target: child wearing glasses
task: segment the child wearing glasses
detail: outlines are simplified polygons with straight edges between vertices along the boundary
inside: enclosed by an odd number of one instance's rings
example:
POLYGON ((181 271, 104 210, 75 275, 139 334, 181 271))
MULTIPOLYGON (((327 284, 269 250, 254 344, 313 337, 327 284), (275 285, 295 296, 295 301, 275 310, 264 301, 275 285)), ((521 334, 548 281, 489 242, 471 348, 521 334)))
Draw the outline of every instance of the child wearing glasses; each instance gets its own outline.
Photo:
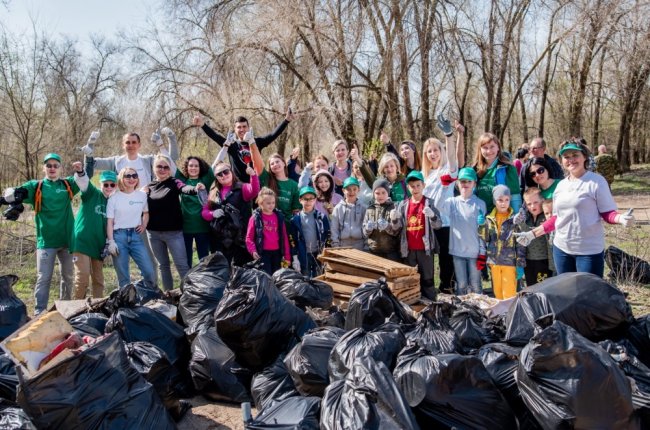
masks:
POLYGON ((145 282, 152 288, 156 285, 154 278, 154 268, 141 235, 146 229, 149 219, 149 212, 146 193, 138 189, 139 185, 139 179, 137 171, 130 167, 125 167, 118 173, 118 189, 108 200, 106 209, 107 223, 108 252, 113 256, 113 263, 117 274, 119 287, 121 288, 131 283, 129 267, 129 257, 132 257, 140 271, 145 282))
POLYGON ((292 268, 306 276, 313 277, 322 274, 322 266, 317 257, 327 245, 329 247, 330 235, 330 227, 327 215, 316 209, 316 201, 317 194, 313 187, 306 186, 300 189, 299 198, 303 208, 299 213, 293 216, 290 226, 291 234, 291 252, 293 256, 292 268))
POLYGON ((90 279, 92 283, 92 298, 100 298, 104 296, 103 260, 106 256, 104 252, 106 240, 106 208, 109 197, 116 191, 117 183, 117 176, 115 172, 108 170, 102 171, 100 175, 101 188, 97 189, 91 182, 83 169, 82 162, 73 162, 74 179, 81 192, 81 204, 75 218, 73 241, 70 248, 75 268, 73 299, 80 300, 86 297, 90 279))

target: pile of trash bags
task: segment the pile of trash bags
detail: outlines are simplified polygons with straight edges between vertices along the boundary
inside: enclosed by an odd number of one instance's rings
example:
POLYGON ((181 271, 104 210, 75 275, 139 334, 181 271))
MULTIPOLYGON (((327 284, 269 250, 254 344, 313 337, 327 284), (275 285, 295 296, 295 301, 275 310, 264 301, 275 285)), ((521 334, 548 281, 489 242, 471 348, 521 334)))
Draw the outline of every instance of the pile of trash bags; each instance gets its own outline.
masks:
POLYGON ((396 299, 383 278, 357 287, 346 308, 335 306, 331 288, 285 268, 271 276, 253 267, 230 267, 218 252, 201 261, 184 281, 175 321, 151 306, 142 295, 127 289, 115 294, 98 309, 69 319, 76 331, 95 340, 90 347, 34 377, 23 380, 10 361, 0 356, 0 422, 11 419, 27 428, 172 428, 187 410, 186 397, 199 394, 211 400, 254 405, 258 412, 243 423, 246 429, 294 428, 299 429, 330 429, 509 428, 532 429, 581 428, 650 429, 650 315, 634 318, 622 292, 602 279, 585 273, 563 274, 521 291, 505 314, 493 314, 455 296, 441 295, 418 312, 396 299), (106 399, 101 390, 109 385, 120 394, 106 399))

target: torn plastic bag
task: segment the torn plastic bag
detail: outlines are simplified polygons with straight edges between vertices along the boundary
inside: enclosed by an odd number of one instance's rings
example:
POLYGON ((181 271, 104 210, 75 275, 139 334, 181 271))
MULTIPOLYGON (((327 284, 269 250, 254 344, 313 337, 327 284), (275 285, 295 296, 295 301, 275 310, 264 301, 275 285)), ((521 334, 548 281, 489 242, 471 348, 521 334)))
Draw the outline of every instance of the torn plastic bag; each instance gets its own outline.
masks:
POLYGON ((25 304, 15 294, 12 287, 18 281, 18 277, 14 275, 4 275, 0 277, 0 342, 6 338, 28 321, 27 313, 25 304))
POLYGON ((76 316, 70 319, 69 322, 76 330, 82 334, 94 337, 98 337, 104 335, 106 323, 108 322, 108 318, 102 314, 98 313, 87 313, 76 316))
POLYGON ((394 368, 397 356, 406 343, 406 339, 399 325, 388 321, 370 332, 359 328, 355 329, 344 334, 334 346, 329 358, 328 365, 330 380, 333 381, 345 378, 354 363, 363 357, 371 357, 374 361, 384 363, 390 371, 394 368))
POLYGON ((192 343, 192 357, 189 368, 195 388, 207 398, 217 401, 226 401, 238 403, 252 401, 248 391, 252 373, 237 363, 233 352, 222 342, 213 328, 204 328, 198 333, 192 343))
POLYGON ((451 353, 455 352, 462 353, 463 349, 458 336, 449 323, 449 319, 453 309, 453 305, 443 302, 433 302, 423 309, 413 329, 406 333, 407 341, 418 344, 429 351, 433 354, 451 353))
POLYGON ((38 429, 124 429, 128 428, 149 429, 175 429, 175 424, 165 409, 153 386, 144 379, 130 363, 122 342, 117 334, 111 334, 99 340, 92 346, 46 370, 22 381, 16 399, 38 429))
POLYGON ((132 308, 119 308, 111 317, 105 327, 105 333, 118 332, 123 340, 128 343, 133 342, 148 342, 153 344, 164 351, 168 359, 180 371, 186 367, 189 359, 189 347, 182 327, 157 311, 141 306, 132 308))
POLYGON ((12 401, 12 402, 16 400, 16 392, 18 384, 18 378, 16 374, 16 365, 7 355, 3 354, 0 357, 0 398, 6 399, 12 401))
POLYGON ((296 271, 291 269, 281 269, 273 273, 272 277, 276 286, 286 298, 294 302, 299 308, 304 309, 309 306, 318 308, 327 309, 332 306, 333 296, 333 289, 329 284, 307 277, 296 271))
POLYGON ((272 403, 263 409, 254 420, 245 423, 245 430, 260 430, 271 429, 276 430, 280 429, 285 430, 319 430, 319 419, 321 400, 319 397, 303 397, 299 396, 285 399, 272 403))
POLYGON ((230 265, 228 261, 219 251, 205 257, 185 275, 181 289, 182 293, 178 310, 186 327, 186 333, 191 336, 197 333, 202 327, 214 327, 214 314, 230 276, 230 265))
POLYGON ((332 327, 324 327, 311 330, 303 336, 302 340, 287 355, 284 362, 298 392, 304 396, 316 396, 321 397, 325 389, 329 383, 328 368, 328 361, 333 347, 341 337, 345 333, 343 329, 332 327))
POLYGON ((630 382, 604 349, 582 336, 574 329, 559 321, 555 321, 532 338, 522 350, 516 376, 517 383, 523 400, 544 429, 577 428, 635 429, 640 427, 633 416, 634 412, 630 382))
POLYGON ((0 429, 13 430, 36 430, 36 428, 31 421, 25 412, 14 403, 0 398, 0 429))
POLYGON ((633 345, 636 350, 634 353, 641 362, 650 368, 650 314, 647 314, 636 319, 629 328, 624 337, 633 345))
POLYGON ((456 333, 464 350, 471 353, 477 350, 491 338, 483 326, 486 317, 481 310, 468 304, 460 302, 453 311, 449 321, 450 325, 456 333))
POLYGON ((610 270, 608 275, 611 279, 619 281, 637 283, 645 285, 650 284, 650 263, 638 257, 629 254, 614 246, 609 246, 605 252, 605 261, 610 270))
POLYGON ((514 345, 526 345, 535 332, 536 320, 548 314, 552 314, 554 319, 572 327, 582 335, 593 341, 620 337, 634 320, 631 309, 625 298, 624 293, 596 275, 585 273, 565 273, 548 279, 520 292, 508 313, 506 322, 507 330, 505 341, 514 345))
POLYGON ((282 351, 286 351, 288 346, 310 329, 314 328, 315 324, 305 313, 290 302, 275 288, 270 277, 260 270, 234 267, 233 275, 215 312, 216 329, 219 336, 235 354, 238 362, 253 371, 258 371, 274 361, 282 351))
POLYGON ((381 325, 389 319, 394 322, 407 324, 415 322, 414 320, 401 303, 393 294, 388 287, 385 278, 381 278, 375 282, 367 282, 355 289, 351 295, 346 316, 345 330, 348 331, 357 328, 362 328, 365 330, 371 330, 381 325))
POLYGON ((255 406, 258 410, 262 410, 272 402, 277 401, 296 396, 300 396, 289 373, 284 362, 285 357, 280 356, 275 362, 260 372, 256 373, 253 377, 251 384, 251 391, 255 406))
POLYGON ((493 343, 482 346, 479 350, 477 356, 482 362, 497 387, 501 392, 517 417, 520 429, 539 429, 541 428, 532 414, 525 405, 519 391, 515 378, 516 371, 519 363, 519 357, 522 348, 518 347, 514 347, 504 343, 493 343))
POLYGON ((320 327, 324 327, 326 326, 344 328, 345 326, 345 313, 337 306, 331 306, 328 310, 308 307, 304 310, 310 318, 320 327))
POLYGON ((474 356, 465 356, 457 354, 439 354, 433 355, 430 351, 415 344, 408 344, 398 357, 396 367, 393 373, 397 386, 401 388, 408 403, 413 409, 422 428, 465 428, 508 429, 517 428, 514 414, 480 360, 474 356))
POLYGON ((331 383, 326 389, 321 406, 321 429, 325 430, 344 429, 368 429, 372 430, 387 429, 397 429, 404 430, 420 429, 406 400, 393 379, 391 373, 382 362, 376 362, 370 358, 364 357, 357 361, 344 379, 331 383))
POLYGON ((184 381, 176 368, 172 366, 165 354, 161 349, 150 343, 146 342, 132 342, 125 345, 126 353, 131 363, 136 369, 148 382, 152 384, 167 410, 175 421, 179 421, 185 413, 190 407, 189 403, 179 400, 180 395, 185 391, 184 381))

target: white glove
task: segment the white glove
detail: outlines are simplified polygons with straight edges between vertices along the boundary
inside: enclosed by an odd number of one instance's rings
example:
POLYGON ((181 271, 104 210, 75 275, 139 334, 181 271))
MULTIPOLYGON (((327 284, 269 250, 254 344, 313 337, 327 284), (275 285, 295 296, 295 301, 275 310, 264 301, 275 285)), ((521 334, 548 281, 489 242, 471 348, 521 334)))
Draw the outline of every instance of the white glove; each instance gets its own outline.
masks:
POLYGON ((378 230, 383 231, 384 231, 388 228, 389 224, 389 222, 383 218, 380 218, 377 222, 377 226, 378 230))
POLYGON ((224 216, 225 213, 223 209, 219 208, 212 212, 214 218, 217 219, 223 216, 224 216))
POLYGON ((108 251, 111 255, 116 256, 120 253, 119 252, 118 246, 115 241, 116 240, 109 240, 108 243, 108 251))
POLYGON ((376 229, 377 229, 378 225, 377 222, 370 220, 366 223, 366 228, 368 231, 372 231, 376 229))
POLYGON ((389 214, 391 221, 398 221, 399 219, 399 211, 398 213, 397 209, 392 209, 389 214))
POLYGON ((534 232, 531 230, 529 231, 517 233, 513 233, 518 243, 523 246, 526 247, 536 238, 534 232))
POLYGON ((252 128, 250 128, 248 132, 247 131, 244 137, 244 141, 245 141, 250 145, 254 145, 255 143, 254 133, 252 128))
POLYGON ((91 133, 91 134, 86 144, 81 149, 85 156, 92 156, 95 142, 97 141, 100 135, 100 130, 96 130, 91 133))
POLYGON ((11 187, 7 188, 6 188, 3 195, 4 200, 8 203, 12 203, 15 201, 15 197, 14 192, 15 194, 15 188, 11 187))
POLYGON ((152 133, 151 140, 157 147, 159 147, 163 146, 164 143, 158 131, 154 131, 156 132, 152 133))
POLYGON ((513 222, 516 226, 517 225, 525 223, 526 219, 526 209, 524 205, 522 205, 519 211, 513 218, 513 222))
POLYGON ((617 223, 627 228, 631 227, 635 225, 635 219, 633 215, 632 214, 633 210, 631 207, 625 214, 621 214, 617 215, 616 220, 617 223))
POLYGON ((435 213, 430 207, 426 206, 423 210, 423 213, 426 217, 431 218, 435 218, 436 214, 435 213))
POLYGON ((298 258, 298 256, 293 256, 293 260, 292 265, 293 269, 298 272, 301 272, 301 267, 300 262, 298 258))
POLYGON ((169 138, 171 138, 175 137, 175 134, 170 127, 164 127, 161 131, 161 133, 165 135, 169 138))
POLYGON ((235 135, 233 132, 229 132, 225 141, 223 145, 226 147, 228 147, 233 143, 235 142, 235 135))

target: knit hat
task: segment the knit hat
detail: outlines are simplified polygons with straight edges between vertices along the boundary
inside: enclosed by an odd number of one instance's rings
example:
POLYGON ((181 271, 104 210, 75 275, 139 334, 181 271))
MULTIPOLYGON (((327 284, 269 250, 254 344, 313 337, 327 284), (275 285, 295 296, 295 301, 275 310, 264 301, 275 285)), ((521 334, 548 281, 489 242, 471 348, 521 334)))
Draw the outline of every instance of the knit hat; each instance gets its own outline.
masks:
POLYGON ((54 153, 49 153, 44 157, 43 161, 44 165, 48 160, 53 159, 61 163, 61 158, 58 154, 54 153))
POLYGON ((110 170, 106 170, 101 172, 100 177, 100 182, 105 182, 109 181, 117 183, 117 176, 115 172, 110 170))
POLYGON ((498 185, 493 188, 493 189, 492 193, 494 202, 495 202, 501 197, 506 196, 510 197, 511 195, 510 189, 507 186, 503 185, 498 185))
POLYGON ((312 180, 314 188, 318 187, 317 182, 319 178, 319 177, 324 175, 327 176, 330 182, 330 188, 333 189, 334 187, 334 180, 332 175, 328 171, 324 169, 319 169, 313 176, 313 180, 312 180))
POLYGON ((351 176, 351 177, 346 178, 343 183, 343 187, 344 189, 350 186, 355 186, 359 187, 360 185, 359 181, 354 177, 351 176))
POLYGON ((301 198, 306 194, 311 194, 315 196, 317 195, 315 190, 314 188, 309 186, 305 186, 305 187, 300 188, 299 193, 299 198, 301 198))
POLYGON ((386 179, 380 178, 381 179, 376 179, 374 183, 373 184, 373 192, 378 188, 384 188, 389 194, 390 192, 390 185, 388 181, 386 179))
POLYGON ((461 169, 460 170, 458 176, 458 181, 462 180, 477 181, 477 175, 474 169, 470 167, 465 167, 461 169))

